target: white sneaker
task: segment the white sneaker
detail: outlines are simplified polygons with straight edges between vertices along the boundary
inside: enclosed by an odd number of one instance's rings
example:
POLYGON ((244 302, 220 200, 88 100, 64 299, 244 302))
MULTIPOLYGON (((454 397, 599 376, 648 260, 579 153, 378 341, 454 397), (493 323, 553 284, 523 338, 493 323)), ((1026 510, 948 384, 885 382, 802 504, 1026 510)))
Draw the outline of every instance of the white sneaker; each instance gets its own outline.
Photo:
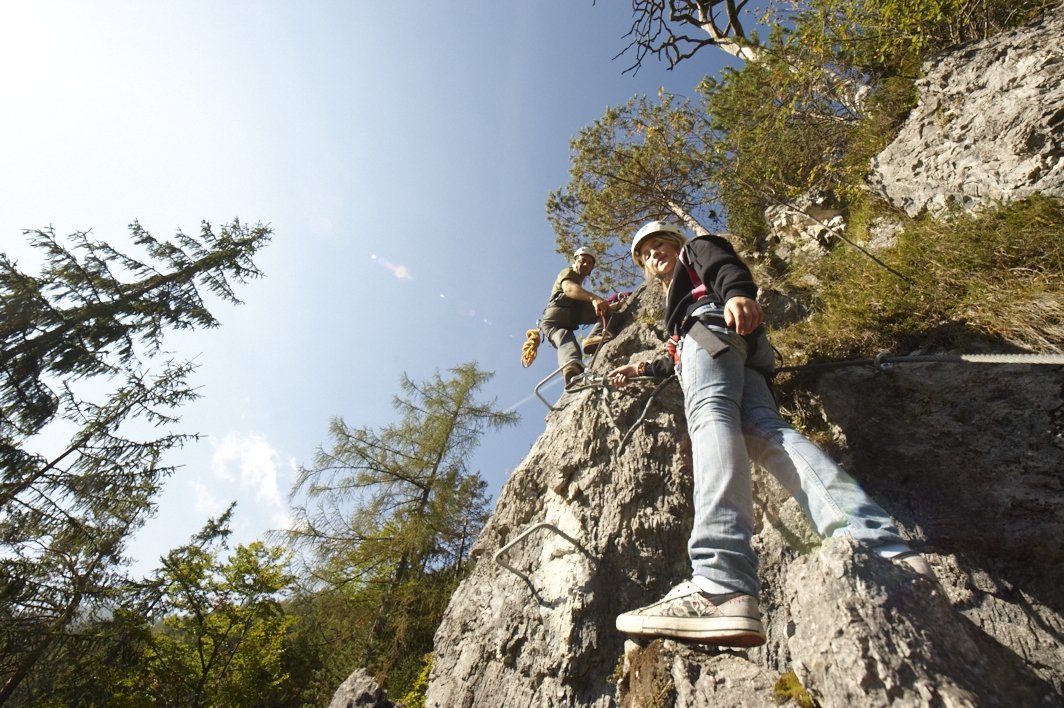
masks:
POLYGON ((923 555, 915 551, 907 551, 891 558, 891 560, 897 564, 904 566, 931 582, 935 589, 939 591, 944 597, 948 597, 931 566, 923 555))
POLYGON ((616 619, 616 628, 626 634, 651 637, 668 637, 724 646, 751 647, 764 644, 766 639, 756 598, 740 593, 712 595, 702 591, 689 580, 674 587, 661 601, 620 615, 616 619))

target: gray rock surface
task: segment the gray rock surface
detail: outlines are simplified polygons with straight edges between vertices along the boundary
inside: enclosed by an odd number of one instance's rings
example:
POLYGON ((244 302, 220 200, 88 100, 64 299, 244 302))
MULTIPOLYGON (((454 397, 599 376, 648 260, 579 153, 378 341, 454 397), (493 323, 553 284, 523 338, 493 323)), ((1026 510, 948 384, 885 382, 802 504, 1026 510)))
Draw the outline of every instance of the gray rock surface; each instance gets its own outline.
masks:
MULTIPOLYGON (((478 563, 472 577, 462 583, 452 598, 446 619, 435 637, 436 655, 427 701, 428 706, 570 705, 613 706, 615 688, 607 681, 622 660, 624 638, 612 627, 615 615, 666 590, 672 579, 685 573, 690 478, 678 386, 673 381, 660 391, 642 424, 621 447, 622 439, 639 417, 655 384, 642 383, 617 392, 599 386, 563 395, 555 410, 546 414, 546 430, 503 489, 493 514, 472 552, 478 563), (529 583, 492 560, 495 553, 531 527, 545 521, 579 542, 577 547, 549 528, 540 528, 507 550, 504 560, 527 576, 529 583)), ((594 369, 599 372, 637 352, 649 358, 660 345, 660 333, 645 325, 631 324, 601 349, 594 369)), ((662 295, 640 289, 628 306, 661 307, 662 295)))
POLYGON ((845 216, 842 209, 822 194, 799 196, 793 203, 774 205, 765 210, 765 219, 771 230, 763 242, 758 244, 758 251, 770 253, 773 258, 783 262, 793 262, 797 260, 816 260, 826 255, 837 238, 845 229, 845 216))
POLYGON ((1055 705, 1060 699, 1015 651, 991 637, 960 612, 956 612, 931 582, 882 560, 847 539, 831 539, 817 553, 791 565, 787 572, 786 591, 794 631, 788 642, 796 673, 822 706, 921 706, 925 705, 1014 706, 1055 705))
POLYGON ((330 703, 328 708, 401 708, 387 698, 386 692, 365 669, 358 668, 339 686, 330 703))
MULTIPOLYGON (((691 516, 689 448, 678 385, 669 382, 649 404, 652 382, 611 392, 599 387, 566 394, 546 417, 546 430, 501 492, 497 508, 476 545, 477 569, 457 590, 438 633, 427 706, 608 706, 671 705, 774 705, 779 677, 792 670, 821 705, 1052 705, 1064 701, 1064 382, 1060 366, 897 364, 886 371, 855 367, 802 377, 797 404, 827 420, 832 452, 898 520, 909 539, 926 554, 941 578, 941 589, 844 541, 821 544, 793 502, 772 478, 755 473, 762 600, 769 643, 755 650, 736 651, 661 641, 628 644, 612 625, 617 613, 651 602, 689 574, 686 545, 691 516), (494 561, 495 553, 512 543, 502 558, 529 581, 494 561), (545 526, 520 535, 546 521, 577 542, 577 546, 545 526)), ((601 372, 629 359, 653 356, 661 339, 651 315, 660 308, 661 294, 641 288, 629 303, 634 321, 601 350, 593 371, 601 372)))
POLYGON ((925 76, 918 84, 921 99, 894 141, 873 162, 872 186, 912 217, 927 211, 935 214, 949 207, 975 209, 994 201, 1018 199, 1036 193, 1064 196, 1064 40, 1064 8, 1058 8, 1039 22, 931 59, 924 67, 925 76))

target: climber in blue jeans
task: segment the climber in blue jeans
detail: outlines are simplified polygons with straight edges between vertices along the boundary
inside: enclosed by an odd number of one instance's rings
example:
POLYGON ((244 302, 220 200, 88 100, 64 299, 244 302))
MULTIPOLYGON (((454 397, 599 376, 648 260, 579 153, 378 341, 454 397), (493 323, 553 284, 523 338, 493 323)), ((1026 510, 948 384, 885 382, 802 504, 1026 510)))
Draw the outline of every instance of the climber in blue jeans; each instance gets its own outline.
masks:
POLYGON ((763 328, 763 315, 752 274, 725 238, 709 235, 687 241, 682 227, 657 220, 638 230, 631 248, 633 258, 649 277, 667 287, 666 320, 673 356, 618 367, 608 374, 610 382, 621 387, 633 376, 665 377, 676 371, 681 384, 692 450, 694 523, 688 545, 693 577, 674 588, 662 601, 618 616, 617 629, 636 636, 671 637, 730 646, 758 646, 766 641, 758 607, 757 557, 751 545, 754 523, 750 459, 774 475, 798 502, 821 536, 849 535, 884 557, 904 562, 916 572, 934 579, 926 559, 910 550, 892 518, 825 453, 781 418, 766 380, 774 368, 774 354, 763 328))

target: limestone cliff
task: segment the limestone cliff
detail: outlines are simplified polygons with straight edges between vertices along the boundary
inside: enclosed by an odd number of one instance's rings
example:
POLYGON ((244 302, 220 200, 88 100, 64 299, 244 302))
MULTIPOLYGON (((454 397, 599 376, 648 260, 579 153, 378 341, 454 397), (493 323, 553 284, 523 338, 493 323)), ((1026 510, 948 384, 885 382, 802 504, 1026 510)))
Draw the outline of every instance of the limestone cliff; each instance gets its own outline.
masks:
MULTIPOLYGON (((690 462, 679 388, 670 382, 650 401, 653 383, 612 391, 599 387, 564 395, 546 419, 546 430, 502 491, 496 511, 476 545, 477 569, 455 594, 436 639, 436 657, 427 706, 649 705, 651 693, 670 699, 658 705, 771 705, 779 677, 792 669, 823 706, 863 704, 1051 705, 1064 695, 1064 483, 1064 376, 1059 367, 929 364, 897 365, 886 371, 852 367, 802 382, 836 433, 839 459, 896 518, 937 569, 946 593, 844 541, 820 545, 797 508, 772 479, 758 474, 757 493, 761 522, 757 537, 769 642, 762 648, 741 652, 655 641, 644 649, 631 645, 625 662, 625 640, 613 627, 615 614, 654 600, 688 573, 686 542, 690 521, 690 462), (501 558, 528 580, 492 560, 495 553, 526 530, 546 521, 577 543, 543 526, 513 545, 501 558)), ((660 306, 660 294, 640 289, 631 304, 633 323, 601 350, 596 370, 653 353, 661 334, 645 322, 660 306)))
MULTIPOLYGON (((563 396, 545 417, 545 430, 501 492, 495 512, 476 543, 476 571, 457 589, 436 638, 435 659, 426 706, 635 706, 772 705, 792 695, 785 675, 792 671, 820 706, 952 705, 965 706, 1061 705, 1064 699, 1064 372, 1060 366, 904 363, 885 368, 852 367, 801 374, 799 402, 832 430, 831 452, 897 520, 914 545, 926 554, 940 577, 938 588, 845 540, 821 542, 775 480, 755 470, 760 570, 768 643, 756 650, 729 650, 665 641, 630 643, 613 628, 616 614, 657 599, 689 572, 685 546, 690 526, 690 453, 678 384, 642 383, 618 390, 597 386, 563 396)), ((924 102, 948 86, 952 116, 970 115, 961 97, 980 92, 957 84, 963 75, 990 85, 987 68, 968 73, 959 67, 991 57, 1032 67, 1015 75, 1060 70, 1061 52, 1062 12, 1022 33, 1011 33, 936 61, 955 63, 939 80, 929 66, 924 102)), ((594 361, 593 374, 660 352, 661 293, 641 287, 625 306, 628 324, 594 361)), ((974 178, 973 160, 987 168, 988 161, 955 157, 966 137, 924 139, 921 166, 955 164, 953 182, 932 170, 928 196, 897 195, 899 206, 921 211, 943 196, 959 202, 974 178)), ((1028 173, 1039 180, 1061 174, 1062 166, 1060 107, 1052 98, 1046 112, 1027 106, 1043 128, 1011 126, 1008 134, 1045 137, 1027 143, 1039 166, 1028 173)), ((995 197, 1026 193, 1011 180, 1000 192, 982 187, 971 195, 995 197)), ((878 163, 882 182, 883 166, 899 160, 888 150, 878 163)), ((896 187, 916 178, 911 171, 893 180, 896 187)))
POLYGON ((995 201, 1021 198, 1037 192, 1064 196, 1064 40, 1064 11, 1058 9, 1032 25, 1003 34, 936 58, 924 67, 924 77, 918 84, 921 100, 894 141, 874 160, 872 180, 877 189, 911 216, 956 207, 975 209, 995 201))

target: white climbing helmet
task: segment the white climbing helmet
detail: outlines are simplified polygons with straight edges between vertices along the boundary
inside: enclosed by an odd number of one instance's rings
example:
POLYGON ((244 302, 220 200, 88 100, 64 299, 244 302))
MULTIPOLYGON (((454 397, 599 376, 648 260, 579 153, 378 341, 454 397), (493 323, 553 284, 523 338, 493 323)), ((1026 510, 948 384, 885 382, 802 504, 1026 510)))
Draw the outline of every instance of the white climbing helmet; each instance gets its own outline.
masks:
POLYGON ((598 258, 597 254, 593 249, 586 247, 580 247, 574 252, 573 256, 574 260, 582 255, 586 255, 591 257, 593 261, 597 263, 598 258))
POLYGON ((639 267, 643 267, 643 261, 639 254, 639 248, 643 241, 652 236, 664 234, 670 234, 673 238, 678 240, 678 245, 682 246, 687 240, 686 235, 682 227, 675 223, 663 221, 650 221, 639 229, 636 233, 631 246, 631 254, 634 261, 639 267))

